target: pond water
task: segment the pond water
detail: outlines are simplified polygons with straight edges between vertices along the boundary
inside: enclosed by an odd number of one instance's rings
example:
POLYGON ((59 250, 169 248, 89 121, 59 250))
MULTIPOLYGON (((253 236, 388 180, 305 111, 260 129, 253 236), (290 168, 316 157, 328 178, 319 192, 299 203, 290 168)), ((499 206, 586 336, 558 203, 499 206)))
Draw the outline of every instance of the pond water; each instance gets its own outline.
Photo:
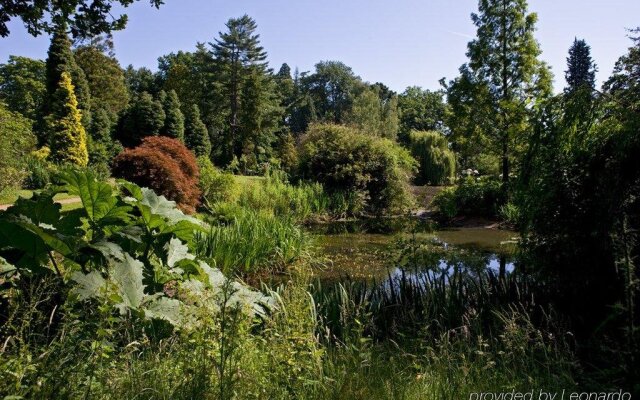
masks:
POLYGON ((321 257, 322 263, 315 270, 316 277, 323 281, 358 280, 374 280, 378 282, 402 276, 421 277, 425 274, 434 275, 446 275, 456 270, 482 271, 487 269, 499 274, 506 274, 515 270, 515 242, 519 236, 516 232, 505 230, 481 228, 462 228, 440 229, 430 221, 415 219, 380 219, 354 222, 337 222, 307 227, 309 231, 314 235, 318 253, 321 257))

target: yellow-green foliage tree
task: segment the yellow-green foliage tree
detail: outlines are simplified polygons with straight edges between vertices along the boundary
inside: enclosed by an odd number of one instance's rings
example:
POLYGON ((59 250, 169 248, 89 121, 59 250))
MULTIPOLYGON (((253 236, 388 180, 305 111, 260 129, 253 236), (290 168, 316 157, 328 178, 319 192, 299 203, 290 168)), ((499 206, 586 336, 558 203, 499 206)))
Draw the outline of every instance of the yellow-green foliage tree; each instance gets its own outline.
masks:
POLYGON ((47 118, 47 125, 50 135, 50 140, 51 158, 54 162, 61 163, 69 163, 81 166, 86 166, 88 162, 87 140, 85 130, 81 122, 82 118, 81 112, 78 108, 78 102, 74 93, 74 88, 70 76, 67 72, 63 72, 54 96, 51 112, 47 118))

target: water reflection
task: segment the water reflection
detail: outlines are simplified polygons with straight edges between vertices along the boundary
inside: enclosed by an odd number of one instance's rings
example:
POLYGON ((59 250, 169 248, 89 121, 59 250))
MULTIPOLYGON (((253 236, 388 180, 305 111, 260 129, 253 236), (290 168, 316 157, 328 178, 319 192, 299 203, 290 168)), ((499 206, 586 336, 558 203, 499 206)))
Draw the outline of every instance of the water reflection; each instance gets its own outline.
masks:
POLYGON ((410 279, 446 279, 453 274, 463 272, 471 277, 489 273, 503 277, 513 272, 516 268, 514 253, 515 247, 514 240, 518 235, 514 232, 494 229, 472 228, 461 228, 438 231, 434 224, 428 221, 405 219, 384 219, 326 224, 321 226, 310 227, 310 231, 315 235, 319 253, 327 259, 326 266, 317 270, 316 275, 323 281, 360 280, 370 280, 380 282, 385 280, 410 279))

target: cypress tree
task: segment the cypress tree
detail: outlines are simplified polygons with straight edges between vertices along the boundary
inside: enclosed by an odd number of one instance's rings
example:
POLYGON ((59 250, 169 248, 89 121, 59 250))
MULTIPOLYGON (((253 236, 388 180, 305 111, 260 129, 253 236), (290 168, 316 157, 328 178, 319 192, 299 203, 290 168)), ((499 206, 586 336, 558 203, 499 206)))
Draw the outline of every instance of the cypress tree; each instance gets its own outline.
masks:
POLYGON ((210 157, 212 147, 206 125, 201 121, 199 109, 197 105, 193 105, 188 107, 185 114, 185 145, 197 155, 195 156, 201 156, 210 157))
POLYGON ((164 125, 161 131, 161 135, 175 138, 183 142, 184 142, 184 128, 185 123, 184 116, 180 109, 181 105, 175 90, 171 90, 160 97, 165 115, 164 125))
POLYGON ((125 147, 133 147, 138 145, 144 137, 151 136, 158 136, 164 126, 165 114, 161 103, 153 98, 148 92, 143 92, 137 95, 121 117, 118 129, 118 138, 125 147))
POLYGON ((567 58, 567 69, 565 72, 565 78, 567 82, 567 86, 564 91, 567 94, 572 94, 584 89, 592 92, 595 88, 595 74, 597 70, 596 65, 592 59, 590 53, 590 47, 585 40, 579 40, 575 38, 573 43, 569 50, 569 54, 567 58))
POLYGON ((55 92, 51 104, 51 112, 47 118, 47 125, 50 132, 50 141, 49 146, 51 150, 51 159, 58 163, 69 163, 81 166, 86 166, 88 162, 87 140, 85 130, 82 124, 82 117, 78 105, 70 75, 66 72, 62 72, 58 88, 55 92))
MULTIPOLYGON (((82 123, 85 128, 89 127, 91 119, 90 110, 90 90, 84 72, 76 63, 71 47, 71 42, 66 34, 66 25, 59 25, 54 34, 48 52, 48 56, 46 62, 46 97, 43 106, 42 116, 45 117, 52 111, 52 104, 60 83, 62 73, 68 73, 74 88, 74 93, 78 103, 78 107, 82 115, 82 123)), ((43 143, 47 141, 46 134, 40 125, 40 139, 43 143)))

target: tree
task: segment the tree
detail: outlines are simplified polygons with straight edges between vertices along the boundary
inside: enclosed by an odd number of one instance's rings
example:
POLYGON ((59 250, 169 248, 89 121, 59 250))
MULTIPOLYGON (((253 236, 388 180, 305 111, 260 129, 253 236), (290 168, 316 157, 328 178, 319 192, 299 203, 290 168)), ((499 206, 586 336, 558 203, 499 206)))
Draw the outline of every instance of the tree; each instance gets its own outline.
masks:
POLYGON ((260 45, 259 35, 255 33, 257 26, 256 22, 246 14, 240 18, 229 20, 226 25, 229 31, 220 34, 220 38, 210 44, 212 48, 212 55, 215 59, 216 90, 219 115, 225 116, 221 128, 222 138, 220 160, 223 164, 230 162, 234 156, 240 158, 245 149, 247 135, 269 135, 262 129, 270 129, 275 123, 271 119, 279 120, 281 116, 274 112, 280 101, 275 94, 275 90, 266 59, 266 53, 260 45), (254 126, 248 125, 248 114, 253 114, 250 121, 260 121, 254 126))
POLYGON ((351 109, 355 96, 363 86, 361 79, 353 73, 352 69, 341 62, 333 61, 324 61, 315 65, 315 73, 302 78, 303 91, 309 93, 314 105, 315 112, 319 120, 340 124, 344 122, 345 117, 351 109))
POLYGON ((125 147, 132 147, 138 145, 145 136, 158 136, 164 126, 165 114, 161 103, 153 98, 148 92, 143 92, 134 98, 128 107, 122 114, 118 124, 117 137, 125 147))
POLYGON ((76 61, 85 74, 91 95, 90 108, 93 113, 100 109, 105 109, 114 121, 120 112, 126 108, 129 100, 129 95, 123 71, 115 57, 106 55, 98 44, 93 44, 80 47, 75 50, 74 55, 76 61))
POLYGON ((45 64, 43 61, 17 56, 10 56, 7 63, 0 65, 0 101, 4 101, 10 108, 10 110, 20 113, 33 121, 37 120, 44 101, 46 92, 45 77, 45 64))
POLYGON ((25 167, 26 163, 24 159, 27 154, 35 148, 36 139, 31 130, 32 122, 19 113, 10 111, 5 103, 0 101, 0 138, 0 172, 0 193, 9 188, 19 187, 26 174, 25 167))
POLYGON ((211 143, 206 126, 201 120, 200 116, 200 112, 197 105, 192 105, 187 108, 185 115, 185 145, 197 155, 195 156, 204 156, 209 157, 211 153, 211 143))
POLYGON ((595 88, 595 75, 597 68, 590 54, 590 46, 583 40, 579 40, 575 37, 574 42, 569 50, 569 55, 567 58, 567 69, 565 72, 565 78, 567 82, 567 86, 564 90, 565 94, 572 94, 582 90, 586 90, 591 94, 595 88))
MULTIPOLYGON (((111 13, 112 6, 116 4, 125 7, 138 0, 68 0, 64 1, 46 0, 27 2, 19 0, 0 0, 0 36, 7 37, 10 33, 7 24, 12 18, 20 18, 31 35, 37 36, 44 32, 53 33, 58 25, 62 23, 69 25, 74 36, 93 36, 124 28, 128 18, 125 14, 114 18, 111 13)), ((151 4, 157 8, 162 4, 164 0, 150 0, 151 4)))
MULTIPOLYGON (((528 110, 539 99, 551 93, 550 73, 546 65, 538 60, 540 49, 533 35, 537 18, 536 13, 527 13, 527 0, 479 0, 479 14, 472 14, 472 20, 477 29, 477 38, 468 44, 469 63, 461 66, 461 78, 450 83, 448 89, 449 95, 458 96, 458 100, 453 102, 452 114, 459 114, 458 121, 467 116, 470 108, 477 107, 488 112, 474 122, 482 123, 471 131, 460 130, 458 126, 451 126, 454 135, 478 134, 483 137, 477 141, 483 141, 489 146, 489 150, 501 158, 503 189, 507 191, 511 166, 518 142, 529 128, 527 121, 528 110)), ((462 125, 468 127, 474 125, 463 121, 462 125)))
POLYGON ((62 72, 60 83, 55 93, 51 105, 51 114, 47 116, 47 125, 50 132, 50 139, 49 146, 51 150, 51 159, 58 163, 69 163, 81 166, 86 166, 88 162, 87 140, 85 130, 82 124, 82 118, 71 79, 70 74, 66 72, 62 72))
POLYGON ((109 176, 109 167, 114 157, 122 151, 122 145, 117 141, 112 138, 112 132, 114 123, 107 111, 103 109, 99 109, 94 113, 88 138, 89 164, 93 166, 102 176, 109 176))
POLYGON ((455 176, 455 155, 449 148, 448 142, 442 133, 435 131, 411 131, 409 135, 410 147, 413 156, 419 163, 419 173, 416 179, 418 184, 440 185, 450 183, 455 176))
MULTIPOLYGON (((71 43, 67 35, 65 25, 59 25, 54 34, 51 41, 46 62, 46 91, 47 95, 44 101, 42 115, 44 117, 50 114, 53 101, 61 81, 61 75, 65 72, 69 74, 74 88, 74 93, 78 103, 78 107, 81 112, 83 118, 82 122, 86 129, 90 123, 90 90, 84 72, 78 65, 71 50, 71 43)), ((46 136, 46 132, 38 132, 42 136, 46 136)), ((46 138, 40 137, 41 141, 46 138)))
POLYGON ((398 105, 397 96, 393 95, 381 95, 379 87, 373 85, 369 88, 366 88, 354 98, 352 106, 345 118, 345 123, 355 126, 362 131, 375 136, 384 137, 395 140, 398 132, 398 105))
POLYGON ((137 69, 130 65, 124 70, 125 81, 130 93, 130 97, 140 94, 144 92, 153 94, 157 92, 156 78, 152 71, 144 67, 137 69))
POLYGON ((174 138, 184 142, 185 119, 183 114, 180 109, 181 105, 177 95, 175 91, 171 89, 168 93, 162 92, 161 99, 165 116, 164 125, 160 134, 166 136, 174 138))
POLYGON ((431 91, 416 86, 406 87, 406 90, 398 96, 398 106, 400 110, 400 131, 401 139, 407 141, 410 130, 425 131, 444 131, 444 122, 446 109, 446 105, 443 99, 444 92, 440 91, 431 91))

